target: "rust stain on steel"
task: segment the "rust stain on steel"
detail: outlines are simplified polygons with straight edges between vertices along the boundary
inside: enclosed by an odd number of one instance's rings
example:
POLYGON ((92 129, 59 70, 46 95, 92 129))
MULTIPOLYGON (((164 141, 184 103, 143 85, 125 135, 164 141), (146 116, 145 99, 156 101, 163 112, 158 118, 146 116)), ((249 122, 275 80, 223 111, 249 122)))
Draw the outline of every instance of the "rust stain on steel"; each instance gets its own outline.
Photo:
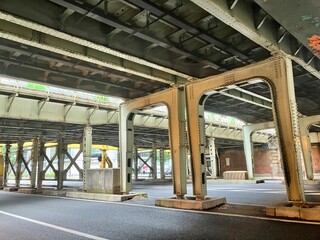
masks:
POLYGON ((318 56, 320 56, 320 36, 318 35, 314 35, 309 38, 307 39, 309 40, 308 45, 313 49, 314 53, 318 56))

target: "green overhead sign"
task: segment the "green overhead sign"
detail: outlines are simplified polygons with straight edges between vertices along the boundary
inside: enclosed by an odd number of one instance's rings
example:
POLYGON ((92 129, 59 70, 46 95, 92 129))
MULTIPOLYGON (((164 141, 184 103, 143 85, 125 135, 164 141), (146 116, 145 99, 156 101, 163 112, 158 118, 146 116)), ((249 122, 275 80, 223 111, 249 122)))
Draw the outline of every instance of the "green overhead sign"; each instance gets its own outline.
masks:
POLYGON ((30 89, 33 89, 41 91, 46 91, 47 89, 47 87, 43 85, 34 83, 27 83, 26 87, 30 89))

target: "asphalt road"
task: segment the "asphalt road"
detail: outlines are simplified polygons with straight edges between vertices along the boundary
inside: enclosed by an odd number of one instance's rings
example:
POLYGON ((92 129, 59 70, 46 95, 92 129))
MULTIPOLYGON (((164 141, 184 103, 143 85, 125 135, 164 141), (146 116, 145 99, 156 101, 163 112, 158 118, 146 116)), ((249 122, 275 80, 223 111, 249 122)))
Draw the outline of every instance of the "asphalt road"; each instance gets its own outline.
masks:
MULTIPOLYGON (((272 205, 287 202, 287 195, 285 185, 279 180, 270 180, 260 184, 216 184, 214 180, 208 180, 207 187, 208 196, 217 197, 226 197, 228 203, 237 204, 245 204, 261 206, 272 205)), ((133 192, 144 192, 148 194, 148 199, 141 201, 132 201, 142 204, 146 204, 153 205, 156 198, 173 196, 173 188, 171 182, 162 183, 158 184, 148 183, 148 181, 142 181, 133 185, 133 192)), ((305 192, 307 201, 314 202, 320 202, 320 184, 313 184, 311 185, 305 185, 305 192)), ((189 182, 187 185, 188 195, 192 195, 192 186, 189 182)))
MULTIPOLYGON (((86 201, 36 195, 29 195, 0 191, 0 240, 76 239, 198 239, 320 239, 320 223, 314 223, 267 218, 262 216, 246 216, 226 214, 222 212, 200 212, 161 208, 150 205, 154 197, 171 195, 172 188, 170 184, 158 184, 154 185, 135 185, 135 190, 149 189, 150 199, 137 199, 123 203, 113 203, 90 201, 86 201)), ((271 184, 227 185, 214 186, 209 184, 209 193, 219 193, 230 196, 230 201, 243 201, 247 193, 247 205, 256 197, 259 202, 263 197, 275 202, 286 197, 283 184, 271 184), (222 188, 229 188, 223 192, 222 188), (273 195, 275 199, 271 200, 273 195)))

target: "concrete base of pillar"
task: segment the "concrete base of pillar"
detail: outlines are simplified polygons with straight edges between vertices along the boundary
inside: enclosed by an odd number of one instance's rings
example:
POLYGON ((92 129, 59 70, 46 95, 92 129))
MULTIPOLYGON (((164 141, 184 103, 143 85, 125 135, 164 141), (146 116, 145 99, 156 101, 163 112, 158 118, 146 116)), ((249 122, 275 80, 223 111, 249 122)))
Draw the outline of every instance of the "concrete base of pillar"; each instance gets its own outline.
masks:
POLYGON ((0 190, 3 190, 4 187, 2 186, 0 186, 0 190))
POLYGON ((306 204, 303 206, 293 206, 290 204, 282 204, 284 205, 271 206, 267 206, 266 209, 266 214, 267 216, 276 217, 281 217, 297 219, 312 221, 320 221, 320 204, 306 204))
POLYGON ((47 190, 43 189, 42 192, 43 195, 54 196, 66 196, 67 191, 65 190, 47 190))
POLYGON ((315 185, 320 184, 320 180, 318 179, 314 179, 316 180, 304 180, 304 184, 309 185, 315 185))
POLYGON ((204 210, 216 207, 221 205, 226 204, 226 198, 206 198, 202 200, 195 200, 195 197, 185 197, 185 199, 170 198, 156 199, 155 204, 157 206, 173 208, 185 209, 194 210, 204 210))
POLYGON ((4 187, 3 190, 4 191, 12 192, 17 191, 18 191, 19 188, 15 187, 4 187))
POLYGON ((121 195, 119 194, 106 194, 96 193, 78 192, 69 192, 65 195, 68 197, 73 198, 83 199, 94 200, 105 201, 116 202, 120 202, 124 201, 129 200, 137 196, 141 196, 141 195, 145 196, 148 194, 144 193, 133 193, 121 195))
POLYGON ((167 183, 172 182, 172 179, 166 178, 168 179, 142 179, 134 180, 133 183, 136 184, 148 184, 167 183))
POLYGON ((263 183, 266 181, 262 179, 243 180, 239 180, 223 179, 206 179, 210 181, 210 183, 217 184, 254 184, 263 183))
POLYGON ((18 191, 19 193, 30 194, 34 194, 41 193, 41 190, 29 188, 19 188, 18 191))
POLYGON ((114 168, 110 169, 90 169, 86 170, 87 172, 87 189, 86 187, 87 192, 94 193, 115 194, 120 194, 120 169, 118 168, 114 168))

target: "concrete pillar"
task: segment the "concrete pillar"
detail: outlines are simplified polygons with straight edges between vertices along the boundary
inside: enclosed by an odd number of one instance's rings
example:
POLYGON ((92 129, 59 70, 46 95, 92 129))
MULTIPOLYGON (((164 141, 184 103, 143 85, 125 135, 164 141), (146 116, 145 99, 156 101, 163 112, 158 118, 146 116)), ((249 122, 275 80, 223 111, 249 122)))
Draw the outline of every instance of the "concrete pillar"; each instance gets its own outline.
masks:
POLYGON ((138 149, 135 145, 134 147, 134 179, 137 180, 138 180, 138 173, 139 175, 138 171, 139 173, 138 167, 138 163, 139 159, 138 154, 138 149))
POLYGON ((6 144, 5 160, 4 172, 4 176, 3 178, 4 180, 3 185, 6 186, 7 186, 8 176, 9 165, 10 163, 9 164, 10 160, 10 150, 11 146, 10 144, 6 144))
POLYGON ((57 151, 58 161, 58 169, 57 184, 57 188, 58 190, 62 190, 63 189, 64 173, 64 164, 65 152, 67 151, 67 147, 64 142, 64 139, 62 138, 61 137, 58 141, 57 151))
POLYGON ((15 187, 18 188, 20 187, 20 181, 22 176, 21 175, 22 158, 23 150, 23 141, 19 140, 17 144, 16 161, 16 174, 15 183, 15 187))
POLYGON ((38 145, 38 151, 37 149, 38 157, 38 166, 37 183, 37 189, 42 189, 42 185, 44 177, 43 166, 45 150, 45 147, 44 142, 42 138, 38 138, 37 140, 38 142, 37 147, 38 145))
POLYGON ((37 167, 39 154, 38 153, 38 139, 33 139, 33 144, 31 154, 31 160, 32 158, 31 167, 31 181, 30 186, 31 188, 35 188, 36 187, 36 183, 37 167))
POLYGON ((211 177, 213 178, 217 178, 217 164, 216 160, 215 143, 215 139, 213 138, 209 138, 208 147, 209 151, 209 155, 211 166, 211 177))
POLYGON ((152 162, 151 160, 153 170, 152 174, 152 178, 155 179, 157 179, 157 149, 155 145, 153 145, 152 150, 152 162))
POLYGON ((87 189, 86 174, 87 176, 86 171, 88 169, 90 169, 91 157, 92 139, 92 127, 91 127, 88 125, 84 127, 83 140, 83 189, 84 191, 87 189))
POLYGON ((4 164, 4 157, 2 151, 2 147, 0 147, 0 189, 2 189, 4 185, 4 169, 5 171, 4 164))
POLYGON ((161 179, 165 179, 165 162, 164 153, 164 149, 162 148, 160 148, 160 175, 161 179))

